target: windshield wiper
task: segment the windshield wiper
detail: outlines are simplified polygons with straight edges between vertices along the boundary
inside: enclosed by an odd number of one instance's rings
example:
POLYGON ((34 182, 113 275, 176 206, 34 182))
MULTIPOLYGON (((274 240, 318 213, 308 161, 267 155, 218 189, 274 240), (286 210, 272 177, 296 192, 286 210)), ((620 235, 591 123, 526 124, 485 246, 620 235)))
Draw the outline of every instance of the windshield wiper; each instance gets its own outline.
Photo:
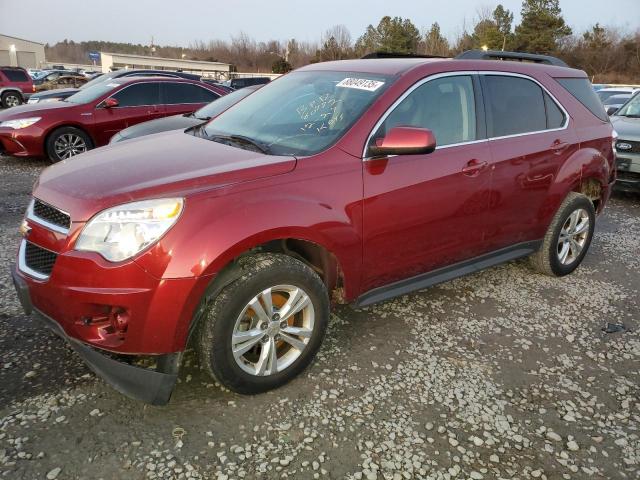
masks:
POLYGON ((262 153, 269 154, 270 150, 268 146, 249 137, 244 136, 240 135, 212 135, 208 138, 214 141, 222 140, 223 142, 242 143, 246 145, 250 145, 262 153))
POLYGON ((252 145, 257 148, 263 153, 267 154, 270 153, 270 147, 263 143, 246 136, 238 135, 230 135, 229 138, 236 141, 240 141, 252 145))

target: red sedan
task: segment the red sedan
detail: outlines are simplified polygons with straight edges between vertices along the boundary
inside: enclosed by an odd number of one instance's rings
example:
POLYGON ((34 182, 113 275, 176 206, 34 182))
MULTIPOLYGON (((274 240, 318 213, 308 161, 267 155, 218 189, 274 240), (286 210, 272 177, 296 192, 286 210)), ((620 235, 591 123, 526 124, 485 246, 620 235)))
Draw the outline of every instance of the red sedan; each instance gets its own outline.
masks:
POLYGON ((142 122, 162 117, 193 112, 228 92, 219 87, 201 82, 177 78, 145 77, 126 77, 102 83, 80 91, 63 101, 15 107, 0 114, 0 151, 13 156, 30 157, 47 156, 53 163, 68 158, 93 148, 106 145, 111 137, 123 129, 142 122))

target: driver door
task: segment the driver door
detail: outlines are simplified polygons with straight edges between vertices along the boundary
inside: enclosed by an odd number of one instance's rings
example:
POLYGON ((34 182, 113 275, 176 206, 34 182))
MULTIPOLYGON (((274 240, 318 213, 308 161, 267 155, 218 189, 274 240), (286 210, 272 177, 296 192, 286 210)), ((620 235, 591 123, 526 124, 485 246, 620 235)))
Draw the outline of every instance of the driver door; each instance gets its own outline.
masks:
POLYGON ((402 101, 387 115, 371 137, 369 146, 395 126, 409 126, 431 129, 435 136, 438 148, 431 154, 405 155, 364 159, 363 176, 364 187, 363 268, 363 287, 365 291, 478 256, 485 251, 484 238, 491 188, 490 153, 484 129, 483 110, 478 82, 474 75, 451 75, 424 81, 411 89, 402 101))
POLYGON ((161 102, 159 82, 148 82, 129 84, 110 96, 118 101, 118 107, 104 108, 102 101, 95 109, 95 134, 98 146, 107 144, 113 135, 123 129, 136 124, 164 116, 165 109, 161 102))

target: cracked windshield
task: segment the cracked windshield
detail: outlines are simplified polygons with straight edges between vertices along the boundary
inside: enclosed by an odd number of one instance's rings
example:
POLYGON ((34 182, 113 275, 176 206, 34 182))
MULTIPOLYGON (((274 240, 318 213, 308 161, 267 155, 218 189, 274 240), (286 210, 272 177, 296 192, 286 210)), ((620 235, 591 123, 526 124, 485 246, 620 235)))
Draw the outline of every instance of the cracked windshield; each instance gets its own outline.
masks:
POLYGON ((205 129, 205 136, 211 140, 246 148, 253 148, 269 154, 303 156, 312 155, 325 149, 336 141, 347 131, 366 109, 391 84, 391 77, 353 72, 326 72, 310 71, 292 73, 264 87, 208 124, 205 129))

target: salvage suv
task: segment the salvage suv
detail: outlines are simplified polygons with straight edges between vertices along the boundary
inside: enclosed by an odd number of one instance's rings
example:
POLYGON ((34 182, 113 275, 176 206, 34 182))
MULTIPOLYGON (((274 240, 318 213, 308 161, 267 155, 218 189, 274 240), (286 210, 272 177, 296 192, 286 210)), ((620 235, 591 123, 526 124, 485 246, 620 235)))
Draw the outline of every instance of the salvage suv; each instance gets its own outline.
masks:
POLYGON ((499 52, 498 57, 529 62, 483 60, 492 52, 472 52, 455 59, 395 58, 352 60, 313 64, 275 80, 203 126, 142 137, 91 151, 46 169, 37 181, 21 230, 23 235, 13 276, 21 304, 67 340, 92 368, 119 391, 152 404, 166 404, 175 385, 181 359, 188 344, 196 347, 202 367, 222 384, 235 392, 253 395, 285 384, 311 363, 325 335, 331 302, 365 306, 527 255, 539 272, 556 276, 569 275, 582 261, 592 240, 596 215, 604 208, 615 180, 613 129, 584 72, 565 67, 557 59, 499 52))

